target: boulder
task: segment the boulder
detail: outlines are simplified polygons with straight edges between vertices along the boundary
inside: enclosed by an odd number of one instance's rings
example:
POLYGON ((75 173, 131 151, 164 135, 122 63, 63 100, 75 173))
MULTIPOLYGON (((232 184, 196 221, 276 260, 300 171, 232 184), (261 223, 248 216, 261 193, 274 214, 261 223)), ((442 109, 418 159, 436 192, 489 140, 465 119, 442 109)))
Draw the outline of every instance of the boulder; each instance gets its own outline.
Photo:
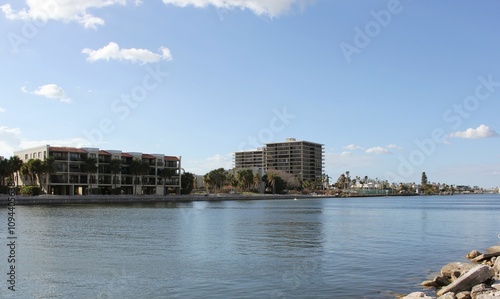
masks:
POLYGON ((492 253, 496 252, 500 252, 500 246, 493 246, 489 248, 488 247, 487 252, 492 253))
POLYGON ((437 299, 456 299, 455 293, 449 292, 443 295, 438 297, 437 299))
POLYGON ((484 265, 478 265, 473 268, 456 280, 449 285, 440 289, 437 293, 438 297, 449 292, 458 292, 471 290, 474 285, 480 284, 492 278, 493 277, 492 273, 492 269, 488 266, 484 265))
POLYGON ((466 255, 466 256, 468 259, 472 259, 475 258, 481 254, 478 250, 472 250, 471 252, 466 255))
POLYGON ((498 297, 500 298, 500 291, 497 290, 485 284, 480 284, 473 287, 471 293, 471 298, 474 299, 489 299, 493 298, 498 297))
POLYGON ((490 253, 482 254, 472 259, 473 262, 480 262, 487 259, 491 259, 489 258, 500 256, 500 251, 495 252, 490 253))
POLYGON ((428 287, 438 287, 438 284, 433 280, 426 280, 421 283, 421 286, 428 287))
POLYGON ((442 267, 441 272, 442 276, 447 278, 451 280, 455 272, 459 272, 462 274, 468 271, 476 266, 476 265, 469 263, 455 262, 451 262, 442 267))
POLYGON ((493 269, 495 273, 499 278, 500 276, 500 258, 497 258, 493 267, 493 269))
MULTIPOLYGON (((442 276, 438 276, 433 279, 435 280, 433 280, 436 285, 436 286, 441 287, 449 285, 452 282, 447 278, 442 276)), ((457 272, 456 270, 455 272, 457 272)))
POLYGON ((435 299, 437 298, 433 297, 427 295, 423 292, 413 292, 402 298, 403 299, 413 299, 418 298, 431 299, 435 299))
POLYGON ((458 299, 471 299, 471 292, 469 291, 463 291, 458 293, 457 292, 456 297, 458 299))

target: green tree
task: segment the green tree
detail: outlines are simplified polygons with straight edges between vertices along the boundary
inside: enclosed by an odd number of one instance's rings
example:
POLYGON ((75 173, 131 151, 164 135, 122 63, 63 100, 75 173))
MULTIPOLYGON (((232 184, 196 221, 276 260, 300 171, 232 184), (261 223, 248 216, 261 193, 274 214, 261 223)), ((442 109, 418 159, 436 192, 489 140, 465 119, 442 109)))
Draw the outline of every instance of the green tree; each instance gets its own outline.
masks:
POLYGON ((35 183, 38 179, 38 186, 41 187, 41 176, 44 172, 43 166, 43 162, 39 159, 32 159, 27 162, 31 162, 32 163, 28 163, 30 168, 30 172, 33 176, 34 174, 34 179, 35 183))
POLYGON ((121 173, 121 160, 119 159, 112 159, 110 162, 110 170, 113 175, 113 182, 114 186, 113 189, 116 189, 117 181, 117 175, 121 173))
POLYGON ((130 164, 129 166, 129 170, 130 172, 133 176, 133 184, 134 194, 136 194, 136 188, 137 178, 140 174, 141 176, 141 167, 142 163, 141 161, 137 159, 133 159, 130 164))
POLYGON ((48 183, 47 193, 50 193, 51 185, 51 175, 55 173, 56 172, 55 167, 55 161, 54 157, 49 156, 44 160, 42 164, 43 172, 45 174, 47 174, 48 179, 47 183, 48 183))
POLYGON ((11 166, 8 161, 7 159, 3 159, 1 160, 0 161, 0 171, 1 185, 4 186, 6 177, 8 177, 11 172, 11 166))
POLYGON ((22 165, 20 171, 20 173, 23 177, 25 182, 27 182, 31 177, 29 162, 28 160, 27 162, 22 165))
POLYGON ((204 176, 203 180, 204 182, 212 192, 216 191, 220 191, 222 187, 227 180, 227 174, 224 168, 219 168, 211 171, 204 176))
POLYGON ((185 194, 183 195, 189 194, 192 192, 194 185, 195 175, 191 173, 187 172, 185 173, 183 173, 181 179, 181 194, 185 194))
POLYGON ((15 175, 16 183, 16 186, 20 185, 19 184, 19 178, 17 174, 16 176, 15 174, 20 171, 21 168, 23 164, 23 162, 18 156, 14 156, 9 159, 10 170, 12 175, 14 175, 15 175))
POLYGON ((250 169, 243 169, 238 171, 236 176, 238 183, 238 184, 243 191, 249 191, 251 188, 254 182, 254 178, 253 171, 250 169))
POLYGON ((424 189, 428 184, 428 180, 427 176, 425 172, 422 172, 421 180, 421 184, 424 189))
POLYGON ((97 159, 95 158, 87 158, 83 160, 84 164, 83 163, 82 168, 83 172, 87 173, 88 178, 88 182, 89 194, 92 194, 92 179, 93 181, 92 175, 96 173, 98 169, 97 163, 97 159))

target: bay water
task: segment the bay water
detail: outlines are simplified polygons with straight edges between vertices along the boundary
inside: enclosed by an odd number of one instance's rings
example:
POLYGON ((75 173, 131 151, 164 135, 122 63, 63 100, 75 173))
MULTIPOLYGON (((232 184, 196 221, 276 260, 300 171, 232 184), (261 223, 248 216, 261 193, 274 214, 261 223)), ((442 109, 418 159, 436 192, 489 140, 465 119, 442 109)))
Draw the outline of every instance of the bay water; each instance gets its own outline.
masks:
MULTIPOLYGON (((428 196, 361 198, 322 198, 291 200, 251 200, 183 203, 155 203, 90 205, 16 206, 16 292, 8 289, 8 246, 0 246, 0 298, 299 298, 394 298, 395 294, 425 291, 419 284, 440 270, 445 263, 465 260, 464 255, 474 249, 482 250, 500 243, 500 195, 457 195, 453 196, 428 196)), ((7 209, 3 208, 0 217, 2 243, 7 244, 7 209)))

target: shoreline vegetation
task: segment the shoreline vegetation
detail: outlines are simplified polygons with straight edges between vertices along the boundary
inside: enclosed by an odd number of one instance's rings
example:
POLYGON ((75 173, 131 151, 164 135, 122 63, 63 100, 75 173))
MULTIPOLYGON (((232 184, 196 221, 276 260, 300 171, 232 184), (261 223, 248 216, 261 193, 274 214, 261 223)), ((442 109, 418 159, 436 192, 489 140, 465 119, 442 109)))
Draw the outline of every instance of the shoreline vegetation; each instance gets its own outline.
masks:
MULTIPOLYGON (((361 194, 355 193, 330 195, 332 194, 318 194, 314 193, 310 194, 264 194, 246 193, 242 194, 238 193, 231 194, 225 193, 206 193, 204 194, 174 195, 106 195, 48 195, 46 194, 34 196, 25 196, 19 195, 15 196, 15 201, 16 205, 55 205, 59 204, 63 205, 72 204, 95 204, 118 203, 185 203, 201 201, 213 202, 222 201, 229 201, 268 200, 294 200, 318 198, 346 199, 353 198, 382 197, 396 197, 419 196, 424 196, 424 195, 412 193, 400 194, 361 194)), ((8 195, 0 194, 0 205, 8 205, 8 195)), ((443 196, 452 196, 449 194, 443 194, 443 196)))
MULTIPOLYGON (((214 201, 257 200, 274 200, 281 199, 286 200, 318 198, 338 198, 361 197, 385 197, 387 195, 375 194, 371 195, 367 194, 363 195, 355 194, 348 196, 338 196, 314 194, 305 195, 297 194, 255 194, 251 193, 245 194, 227 194, 223 193, 211 194, 205 194, 175 195, 83 195, 73 195, 75 196, 62 195, 16 196, 16 205, 35 205, 58 204, 92 204, 115 203, 184 203, 199 201, 214 201)), ((7 196, 0 195, 0 205, 7 205, 7 196)), ((389 194, 388 196, 410 196, 415 194, 402 195, 400 194, 389 194)))

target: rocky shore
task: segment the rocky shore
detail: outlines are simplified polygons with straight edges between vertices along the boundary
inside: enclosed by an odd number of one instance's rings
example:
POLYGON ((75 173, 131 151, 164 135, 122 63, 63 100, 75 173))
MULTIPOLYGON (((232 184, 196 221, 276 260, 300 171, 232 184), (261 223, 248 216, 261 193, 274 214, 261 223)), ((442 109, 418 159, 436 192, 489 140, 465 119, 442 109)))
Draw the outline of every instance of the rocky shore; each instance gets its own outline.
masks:
POLYGON ((436 276, 434 279, 422 282, 422 286, 436 289, 436 296, 430 296, 423 292, 415 292, 400 298, 405 299, 421 298, 428 299, 481 299, 500 298, 500 246, 494 246, 487 249, 486 253, 482 253, 476 250, 472 251, 466 255, 470 262, 453 262, 446 265, 441 268, 440 275, 436 276))

